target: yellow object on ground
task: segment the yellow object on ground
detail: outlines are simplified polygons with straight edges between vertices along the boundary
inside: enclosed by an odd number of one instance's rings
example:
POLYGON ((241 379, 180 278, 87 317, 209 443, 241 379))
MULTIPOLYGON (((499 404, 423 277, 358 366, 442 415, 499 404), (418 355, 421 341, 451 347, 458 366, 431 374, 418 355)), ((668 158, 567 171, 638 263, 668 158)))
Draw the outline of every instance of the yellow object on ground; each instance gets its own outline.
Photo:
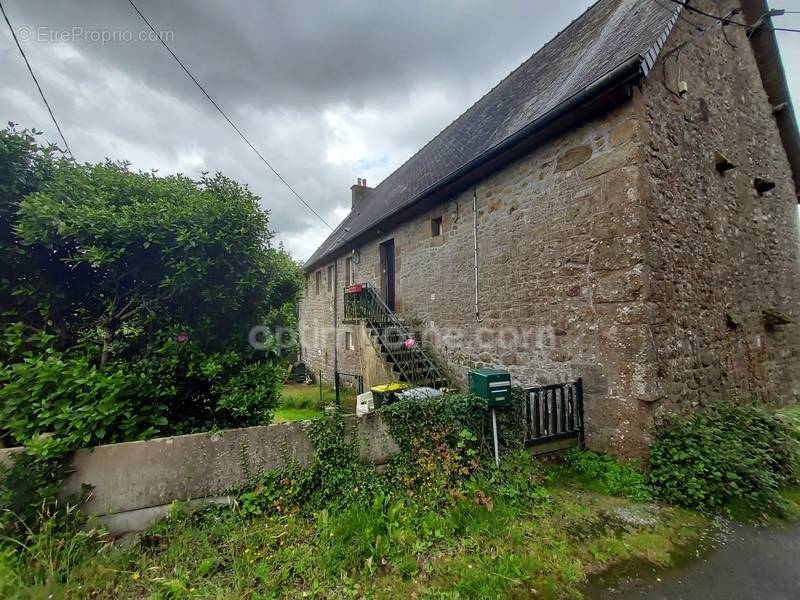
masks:
POLYGON ((408 384, 403 382, 393 382, 385 384, 377 385, 370 388, 371 392, 380 394, 395 393, 407 389, 412 386, 408 384))
POLYGON ((411 387, 409 384, 402 382, 392 382, 390 383, 384 384, 371 387, 370 390, 373 395, 373 404, 374 408, 379 408, 396 400, 397 399, 396 394, 405 390, 411 387))

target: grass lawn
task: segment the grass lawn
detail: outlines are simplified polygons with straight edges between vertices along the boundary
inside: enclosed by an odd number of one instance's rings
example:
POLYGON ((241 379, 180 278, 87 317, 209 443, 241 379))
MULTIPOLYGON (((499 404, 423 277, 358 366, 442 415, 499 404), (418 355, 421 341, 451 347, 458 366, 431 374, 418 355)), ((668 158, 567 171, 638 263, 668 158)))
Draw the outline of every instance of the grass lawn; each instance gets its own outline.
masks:
MULTIPOLYGON (((431 509, 403 495, 391 495, 342 513, 289 511, 285 513, 244 517, 236 508, 217 507, 194 513, 177 512, 145 533, 130 550, 103 544, 88 552, 75 552, 73 561, 64 568, 65 583, 54 586, 43 575, 40 586, 20 587, 12 580, 13 570, 6 568, 5 588, 0 583, 0 597, 17 597, 168 598, 504 598, 508 597, 580 598, 587 578, 621 562, 636 561, 648 565, 665 566, 695 544, 709 523, 704 517, 683 510, 639 504, 560 484, 543 487, 537 499, 521 501, 496 497, 489 503, 481 494, 455 499, 449 507, 431 509)), ((43 546, 40 565, 45 573, 53 552, 43 546)), ((4 573, 0 559, 0 580, 4 573)))
POLYGON ((288 383, 283 386, 281 393, 281 400, 278 407, 275 411, 273 419, 274 423, 313 419, 322 417, 324 413, 324 405, 335 404, 335 390, 323 384, 321 400, 319 384, 309 385, 293 383, 288 383))
POLYGON ((293 408, 279 408, 274 412, 273 423, 280 423, 306 420, 322 418, 324 415, 323 411, 315 408, 293 408))

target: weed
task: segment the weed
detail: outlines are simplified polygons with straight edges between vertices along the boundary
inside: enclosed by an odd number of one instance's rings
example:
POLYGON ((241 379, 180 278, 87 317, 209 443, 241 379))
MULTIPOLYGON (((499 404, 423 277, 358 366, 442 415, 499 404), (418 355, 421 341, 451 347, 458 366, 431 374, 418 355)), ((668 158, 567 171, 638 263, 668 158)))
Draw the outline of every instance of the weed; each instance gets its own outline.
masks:
POLYGON ((721 403, 712 406, 703 413, 668 418, 657 430, 650 458, 650 483, 661 497, 675 505, 703 510, 729 512, 732 508, 777 513, 784 512, 785 504, 779 493, 780 488, 797 483, 798 450, 797 431, 780 417, 755 404, 740 404, 721 403))
POLYGON ((573 449, 566 454, 565 461, 565 474, 578 479, 586 485, 602 493, 629 498, 635 501, 647 501, 652 499, 653 494, 646 482, 646 477, 635 463, 622 464, 616 461, 613 457, 595 452, 573 449))
MULTIPOLYGON (((453 413, 454 418, 412 423, 410 407, 394 407, 405 449, 381 475, 358 461, 354 436, 340 416, 306 424, 319 459, 308 467, 290 465, 281 471, 254 475, 254 485, 236 493, 235 510, 219 505, 189 512, 179 507, 148 531, 129 549, 109 548, 103 536, 85 539, 72 558, 57 558, 64 562, 50 579, 62 586, 61 595, 72 597, 231 598, 325 597, 329 598, 394 597, 446 598, 551 597, 575 596, 589 573, 621 560, 640 558, 667 565, 674 543, 695 536, 703 520, 668 508, 658 513, 657 524, 618 526, 607 517, 614 507, 627 507, 629 501, 571 488, 567 493, 512 439, 503 440, 502 466, 496 470, 485 436, 483 416, 470 398, 456 397, 452 405, 445 400, 423 406, 423 411, 453 413)), ((0 562, 0 576, 10 592, 34 593, 47 579, 46 570, 28 568, 32 553, 16 561, 4 556, 0 562)), ((65 547, 55 531, 42 531, 41 547, 65 547)))

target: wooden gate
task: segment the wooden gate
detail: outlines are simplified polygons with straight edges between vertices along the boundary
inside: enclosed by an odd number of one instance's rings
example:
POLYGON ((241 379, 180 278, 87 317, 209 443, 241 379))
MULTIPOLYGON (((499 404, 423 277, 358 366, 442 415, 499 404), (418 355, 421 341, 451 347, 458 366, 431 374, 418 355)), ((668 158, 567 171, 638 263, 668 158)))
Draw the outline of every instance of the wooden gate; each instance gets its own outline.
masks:
POLYGON ((526 428, 526 445, 531 446, 538 446, 559 440, 568 440, 573 437, 582 448, 584 444, 584 424, 582 378, 572 382, 527 388, 524 390, 527 397, 525 406, 526 428))

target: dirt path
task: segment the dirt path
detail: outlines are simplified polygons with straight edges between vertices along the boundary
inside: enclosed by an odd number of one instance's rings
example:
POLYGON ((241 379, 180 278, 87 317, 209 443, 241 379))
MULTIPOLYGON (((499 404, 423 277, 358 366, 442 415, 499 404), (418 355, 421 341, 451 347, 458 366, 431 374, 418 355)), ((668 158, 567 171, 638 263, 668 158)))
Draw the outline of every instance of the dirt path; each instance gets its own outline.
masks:
POLYGON ((783 528, 767 528, 736 524, 727 524, 719 541, 719 548, 704 558, 684 567, 639 579, 627 579, 620 582, 614 587, 592 594, 593 598, 607 600, 631 600, 635 599, 662 600, 688 600, 692 599, 713 600, 796 600, 800 598, 800 523, 783 528))

